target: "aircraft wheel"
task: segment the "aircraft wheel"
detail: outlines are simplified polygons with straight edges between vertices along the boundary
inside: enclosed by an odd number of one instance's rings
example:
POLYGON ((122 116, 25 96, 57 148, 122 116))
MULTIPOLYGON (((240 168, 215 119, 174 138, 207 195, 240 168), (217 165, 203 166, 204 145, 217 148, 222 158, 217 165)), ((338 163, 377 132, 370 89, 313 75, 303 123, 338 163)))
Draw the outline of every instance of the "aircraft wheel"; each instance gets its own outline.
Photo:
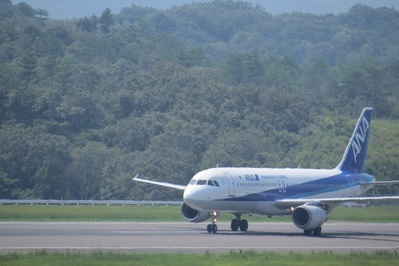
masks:
POLYGON ((316 236, 320 236, 322 231, 322 229, 320 226, 318 227, 317 228, 313 230, 313 235, 316 236))
POLYGON ((240 223, 238 219, 233 219, 231 222, 231 230, 234 231, 238 231, 238 230, 240 223))
POLYGON ((245 220, 241 220, 239 226, 241 231, 245 232, 247 231, 249 226, 248 221, 244 219, 245 220))
POLYGON ((207 228, 208 233, 217 233, 217 231, 218 229, 216 224, 209 224, 208 223, 207 228))
POLYGON ((216 224, 213 224, 212 227, 212 231, 215 235, 216 234, 218 229, 216 224))
POLYGON ((208 224, 207 227, 208 234, 209 233, 213 232, 212 231, 212 224, 208 224))
POLYGON ((307 236, 311 236, 312 232, 312 230, 304 230, 304 234, 307 236))

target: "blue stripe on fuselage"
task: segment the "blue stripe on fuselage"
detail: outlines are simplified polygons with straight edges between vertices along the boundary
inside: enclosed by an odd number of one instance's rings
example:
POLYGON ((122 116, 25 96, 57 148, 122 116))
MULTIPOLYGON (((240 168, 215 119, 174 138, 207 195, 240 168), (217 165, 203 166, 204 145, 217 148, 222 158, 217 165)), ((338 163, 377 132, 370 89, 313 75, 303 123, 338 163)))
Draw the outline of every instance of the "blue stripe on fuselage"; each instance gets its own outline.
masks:
POLYGON ((350 180, 347 174, 343 173, 341 174, 308 182, 293 185, 289 182, 287 182, 285 189, 280 187, 280 188, 273 189, 255 193, 250 194, 243 196, 221 199, 227 201, 273 201, 281 199, 291 199, 308 198, 313 197, 319 194, 329 193, 356 186, 362 183, 366 183, 372 181, 373 177, 369 175, 365 174, 355 174, 350 176, 350 180))

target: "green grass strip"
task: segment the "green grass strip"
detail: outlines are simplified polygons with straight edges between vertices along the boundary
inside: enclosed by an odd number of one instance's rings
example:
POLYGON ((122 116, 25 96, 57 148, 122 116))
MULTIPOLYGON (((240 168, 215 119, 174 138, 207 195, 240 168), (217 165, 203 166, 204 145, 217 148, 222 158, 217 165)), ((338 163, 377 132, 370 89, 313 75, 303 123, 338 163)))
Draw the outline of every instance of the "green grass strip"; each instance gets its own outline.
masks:
POLYGON ((26 254, 12 254, 0 255, 0 265, 6 265, 11 266, 38 265, 42 266, 47 265, 57 266, 66 265, 93 265, 97 266, 106 265, 172 265, 170 266, 183 265, 197 266, 206 265, 238 265, 242 266, 251 265, 272 265, 276 266, 283 265, 305 265, 303 266, 316 265, 320 266, 329 265, 350 265, 354 266, 381 265, 396 265, 399 260, 399 255, 397 251, 380 251, 372 253, 361 253, 337 254, 329 252, 317 253, 258 253, 254 251, 244 251, 225 253, 214 253, 206 252, 203 254, 155 254, 151 253, 145 254, 122 254, 95 252, 87 254, 75 253, 48 253, 42 250, 42 252, 26 254))
MULTIPOLYGON (((63 206, 55 205, 0 205, 0 221, 132 221, 136 222, 157 221, 184 221, 181 215, 179 206, 134 206, 130 205, 122 206, 107 206, 67 205, 63 206)), ((399 204, 392 206, 388 206, 361 208, 357 208, 337 207, 329 216, 329 221, 369 222, 399 223, 399 204)), ((250 221, 255 222, 278 222, 283 221, 288 222, 292 220, 290 216, 279 217, 277 216, 270 219, 265 216, 255 215, 251 217, 243 216, 250 221)), ((218 221, 229 221, 235 216, 223 213, 218 219, 218 221)))
POLYGON ((0 207, 0 220, 7 221, 135 221, 139 222, 148 221, 177 221, 183 219, 180 213, 180 207, 176 206, 123 206, 75 205, 68 205, 64 206, 56 205, 4 205, 0 207))

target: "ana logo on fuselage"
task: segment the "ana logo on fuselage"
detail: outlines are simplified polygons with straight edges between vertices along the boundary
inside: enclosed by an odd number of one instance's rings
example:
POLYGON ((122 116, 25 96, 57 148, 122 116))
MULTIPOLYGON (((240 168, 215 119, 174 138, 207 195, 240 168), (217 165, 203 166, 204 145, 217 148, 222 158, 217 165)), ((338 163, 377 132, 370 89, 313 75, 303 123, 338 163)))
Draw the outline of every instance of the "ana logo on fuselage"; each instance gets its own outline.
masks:
POLYGON ((246 181, 260 181, 260 179, 258 175, 256 174, 254 175, 244 175, 246 181))
POLYGON ((352 142, 352 149, 355 163, 356 163, 357 157, 361 152, 362 148, 362 144, 365 142, 367 134, 367 132, 370 126, 369 123, 365 117, 363 117, 358 129, 357 133, 356 133, 352 142))

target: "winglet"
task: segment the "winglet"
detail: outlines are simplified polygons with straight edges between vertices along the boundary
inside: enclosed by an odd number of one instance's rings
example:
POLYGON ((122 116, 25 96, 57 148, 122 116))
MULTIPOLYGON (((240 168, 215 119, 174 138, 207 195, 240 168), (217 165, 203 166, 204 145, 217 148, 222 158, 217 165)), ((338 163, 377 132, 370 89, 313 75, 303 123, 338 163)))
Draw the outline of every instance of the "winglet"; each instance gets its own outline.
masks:
POLYGON ((371 120, 372 116, 373 108, 371 107, 364 108, 360 117, 350 140, 348 144, 344 155, 340 163, 338 164, 337 169, 338 169, 352 173, 362 173, 364 169, 364 164, 366 159, 368 144, 370 133, 371 120))

